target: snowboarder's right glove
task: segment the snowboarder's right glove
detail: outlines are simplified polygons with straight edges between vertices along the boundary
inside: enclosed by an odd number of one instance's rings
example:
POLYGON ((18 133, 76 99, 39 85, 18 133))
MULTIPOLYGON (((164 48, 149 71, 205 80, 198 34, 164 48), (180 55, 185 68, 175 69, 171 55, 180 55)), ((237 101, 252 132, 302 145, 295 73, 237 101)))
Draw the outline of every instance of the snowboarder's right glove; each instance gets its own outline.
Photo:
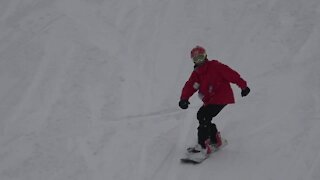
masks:
POLYGON ((187 109, 189 104, 190 104, 188 100, 184 100, 182 98, 179 102, 179 107, 182 109, 187 109))
POLYGON ((249 94, 250 90, 250 89, 251 88, 247 87, 243 89, 242 88, 241 95, 242 97, 247 96, 249 94))

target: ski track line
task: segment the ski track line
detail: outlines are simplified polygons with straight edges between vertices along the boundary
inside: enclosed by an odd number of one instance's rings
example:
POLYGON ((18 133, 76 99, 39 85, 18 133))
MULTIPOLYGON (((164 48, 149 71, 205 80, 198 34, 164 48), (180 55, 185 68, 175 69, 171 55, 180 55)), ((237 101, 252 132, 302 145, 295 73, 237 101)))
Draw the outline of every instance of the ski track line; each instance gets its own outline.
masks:
MULTIPOLYGON (((35 74, 32 81, 25 92, 22 99, 20 101, 19 105, 15 108, 15 112, 12 116, 8 122, 15 122, 21 115, 21 113, 27 105, 30 100, 31 97, 34 93, 36 88, 38 88, 44 75, 46 72, 49 63, 51 62, 48 60, 43 60, 40 64, 40 66, 36 69, 38 70, 35 74)), ((23 40, 22 42, 18 42, 21 46, 25 46, 29 45, 27 43, 44 32, 45 32, 46 29, 59 20, 64 16, 60 15, 56 17, 49 21, 36 32, 33 32, 33 36, 29 37, 30 38, 23 40)))
MULTIPOLYGON (((174 108, 169 108, 171 109, 166 109, 161 111, 153 112, 147 114, 135 115, 131 115, 123 117, 116 118, 113 120, 107 121, 108 124, 108 122, 112 123, 112 122, 114 123, 126 121, 131 120, 129 121, 136 120, 136 121, 146 118, 155 118, 165 116, 171 116, 173 115, 185 113, 185 111, 180 109, 174 108)), ((197 107, 189 107, 189 109, 195 109, 199 107, 197 107)), ((145 119, 148 120, 150 119, 145 119)))
POLYGON ((192 111, 188 111, 185 118, 186 120, 182 122, 182 124, 178 127, 173 127, 175 128, 179 131, 177 139, 178 142, 173 146, 171 151, 167 156, 162 162, 158 169, 155 172, 152 179, 164 179, 163 177, 157 178, 159 174, 164 174, 158 172, 161 171, 166 171, 165 167, 164 166, 166 163, 166 167, 170 166, 168 169, 170 170, 166 173, 165 173, 168 180, 175 179, 177 179, 178 174, 181 170, 181 165, 176 163, 180 163, 179 160, 181 153, 178 153, 186 149, 185 148, 187 139, 188 136, 187 136, 191 129, 192 124, 193 126, 193 121, 192 117, 194 116, 194 112, 192 111))
POLYGON ((319 165, 320 163, 320 152, 318 152, 318 153, 314 160, 310 169, 307 173, 307 177, 306 175, 307 178, 305 179, 310 180, 312 179, 312 174, 319 169, 316 169, 317 166, 316 165, 317 161, 319 165))
POLYGON ((145 143, 143 146, 143 147, 140 153, 140 161, 138 167, 138 172, 137 177, 138 175, 138 180, 143 180, 144 178, 144 174, 146 166, 146 152, 147 144, 149 143, 145 143))
POLYGON ((178 128, 178 124, 175 124, 174 126, 159 134, 151 138, 144 143, 143 143, 141 152, 140 153, 139 163, 136 164, 138 164, 138 168, 137 172, 138 180, 143 180, 147 178, 152 177, 152 179, 154 179, 159 171, 164 165, 169 158, 170 157, 172 156, 172 152, 175 152, 176 146, 176 144, 172 145, 170 145, 174 143, 171 143, 170 139, 167 135, 171 133, 171 132, 175 132, 174 130, 178 128), (151 175, 147 177, 146 176, 144 172, 145 172, 145 169, 148 169, 148 165, 146 161, 148 159, 147 157, 148 147, 151 147, 150 144, 152 145, 155 139, 165 139, 168 144, 169 144, 167 150, 168 148, 167 154, 166 152, 163 159, 158 163, 156 164, 157 168, 155 168, 154 172, 150 173, 151 175))
MULTIPOLYGON (((307 175, 305 179, 310 180, 312 179, 312 176, 313 172, 317 171, 316 167, 317 167, 316 165, 317 163, 320 164, 320 152, 318 152, 313 161, 310 169, 307 173, 307 175)), ((318 130, 319 128, 317 127, 320 127, 318 123, 318 126, 316 127, 313 126, 313 129, 315 129, 311 132, 309 134, 310 137, 320 137, 316 134, 320 134, 317 132, 319 132, 318 130), (312 136, 313 135, 315 136, 312 136)), ((313 142, 311 138, 309 138, 308 141, 309 143, 307 144, 313 144, 313 142)), ((319 118, 315 118, 319 120, 320 120, 319 118)), ((301 155, 300 158, 298 159, 301 159, 301 155)))
POLYGON ((168 160, 170 160, 169 158, 171 154, 173 154, 174 151, 175 153, 176 145, 175 145, 173 146, 172 146, 170 150, 167 154, 165 158, 161 161, 159 166, 156 169, 151 177, 153 177, 150 179, 155 179, 155 178, 157 174, 164 166, 168 160))

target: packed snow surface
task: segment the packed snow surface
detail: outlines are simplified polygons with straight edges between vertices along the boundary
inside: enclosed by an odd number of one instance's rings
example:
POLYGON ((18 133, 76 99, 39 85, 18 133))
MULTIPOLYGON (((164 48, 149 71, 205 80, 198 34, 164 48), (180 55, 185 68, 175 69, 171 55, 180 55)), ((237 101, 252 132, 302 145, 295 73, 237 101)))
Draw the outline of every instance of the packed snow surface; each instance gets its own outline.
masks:
POLYGON ((199 180, 215 179, 222 180, 320 180, 320 0, 105 0, 2 0, 0 4, 0 180, 199 180), (233 86, 237 104, 227 106, 214 120, 222 134, 230 144, 199 165, 184 165, 179 161, 188 146, 196 144, 196 113, 202 102, 195 95, 190 100, 190 109, 180 110, 178 106, 181 90, 193 69, 193 65, 189 55, 191 48, 197 45, 205 46, 209 59, 217 59, 235 69, 248 83, 252 93, 242 99, 239 87, 233 86))

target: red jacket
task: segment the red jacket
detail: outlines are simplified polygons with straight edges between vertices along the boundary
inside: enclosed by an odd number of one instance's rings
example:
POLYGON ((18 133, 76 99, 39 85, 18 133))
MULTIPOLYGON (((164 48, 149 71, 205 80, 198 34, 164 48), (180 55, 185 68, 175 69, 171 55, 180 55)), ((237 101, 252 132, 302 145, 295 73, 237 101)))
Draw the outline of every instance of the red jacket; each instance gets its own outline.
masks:
POLYGON ((242 79, 238 73, 226 65, 223 64, 216 60, 207 61, 199 67, 195 68, 191 75, 189 79, 185 84, 182 90, 181 99, 188 100, 197 90, 200 97, 204 103, 204 105, 213 104, 231 104, 235 102, 233 92, 230 83, 236 84, 239 88, 243 89, 247 87, 246 81, 242 79))

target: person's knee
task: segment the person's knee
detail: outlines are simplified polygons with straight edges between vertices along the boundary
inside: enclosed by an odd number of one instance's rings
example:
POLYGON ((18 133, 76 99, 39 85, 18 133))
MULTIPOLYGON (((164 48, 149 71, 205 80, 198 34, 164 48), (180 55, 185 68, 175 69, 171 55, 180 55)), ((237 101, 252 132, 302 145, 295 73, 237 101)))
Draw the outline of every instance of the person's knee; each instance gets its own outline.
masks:
POLYGON ((197 118, 199 121, 199 122, 205 119, 204 113, 200 111, 198 111, 197 114, 197 118))
POLYGON ((202 111, 200 113, 200 110, 197 114, 197 118, 199 122, 199 124, 208 124, 212 121, 211 120, 208 116, 207 113, 206 113, 202 111))
POLYGON ((202 127, 206 128, 211 126, 211 121, 208 119, 204 118, 200 120, 199 121, 199 127, 201 127, 202 129, 202 127))

